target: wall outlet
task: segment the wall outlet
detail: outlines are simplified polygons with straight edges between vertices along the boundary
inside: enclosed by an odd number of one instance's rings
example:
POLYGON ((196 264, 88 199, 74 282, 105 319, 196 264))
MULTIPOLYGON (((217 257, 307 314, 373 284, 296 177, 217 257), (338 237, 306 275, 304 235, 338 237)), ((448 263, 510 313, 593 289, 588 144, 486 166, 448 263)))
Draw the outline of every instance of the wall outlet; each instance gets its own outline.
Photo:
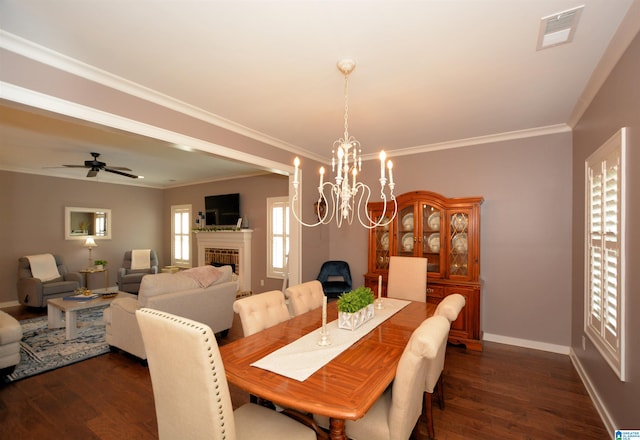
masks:
POLYGON ((260 284, 263 288, 264 286, 264 280, 262 280, 264 279, 260 280, 260 284))

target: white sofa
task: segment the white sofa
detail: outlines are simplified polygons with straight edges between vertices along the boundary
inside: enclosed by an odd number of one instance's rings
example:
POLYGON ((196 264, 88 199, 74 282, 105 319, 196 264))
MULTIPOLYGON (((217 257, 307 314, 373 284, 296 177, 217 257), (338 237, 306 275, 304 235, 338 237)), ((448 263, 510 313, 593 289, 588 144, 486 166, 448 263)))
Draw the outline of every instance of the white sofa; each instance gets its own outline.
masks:
POLYGON ((20 344, 23 334, 22 328, 19 322, 9 314, 0 309, 0 381, 3 376, 12 373, 15 367, 20 361, 20 344))
POLYGON ((234 279, 230 266, 217 267, 209 266, 202 266, 173 274, 165 273, 145 275, 142 279, 137 299, 129 297, 115 299, 104 312, 103 318, 106 325, 106 341, 110 346, 119 348, 144 360, 146 355, 142 338, 134 312, 141 308, 150 308, 166 312, 194 320, 208 325, 215 333, 226 332, 231 328, 234 315, 233 306, 236 296, 238 285, 234 279))

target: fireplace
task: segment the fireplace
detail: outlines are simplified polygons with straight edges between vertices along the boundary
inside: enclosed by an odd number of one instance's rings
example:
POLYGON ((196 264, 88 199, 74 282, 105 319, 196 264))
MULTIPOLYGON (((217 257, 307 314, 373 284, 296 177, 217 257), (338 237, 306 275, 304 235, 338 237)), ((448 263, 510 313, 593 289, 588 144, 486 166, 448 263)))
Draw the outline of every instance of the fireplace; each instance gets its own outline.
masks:
POLYGON ((204 265, 211 264, 215 266, 219 266, 228 265, 232 266, 233 272, 239 275, 240 262, 238 249, 208 248, 205 249, 204 265))
POLYGON ((235 272, 238 276, 239 285, 238 290, 241 292, 251 291, 251 242, 252 230, 241 230, 239 231, 219 231, 213 232, 197 231, 196 235, 198 258, 198 266, 202 266, 214 263, 228 264, 235 267, 235 272))

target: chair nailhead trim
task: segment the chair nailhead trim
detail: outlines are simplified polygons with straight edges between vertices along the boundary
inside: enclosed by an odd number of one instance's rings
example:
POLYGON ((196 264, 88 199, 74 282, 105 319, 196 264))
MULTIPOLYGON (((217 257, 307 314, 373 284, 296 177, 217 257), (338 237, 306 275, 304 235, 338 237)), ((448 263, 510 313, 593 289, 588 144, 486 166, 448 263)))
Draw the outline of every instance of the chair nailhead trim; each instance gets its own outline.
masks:
MULTIPOLYGON (((209 355, 212 374, 216 392, 218 407, 218 417, 220 429, 223 440, 227 440, 224 413, 224 408, 222 403, 222 399, 220 390, 220 386, 218 382, 217 371, 211 345, 206 348, 210 352, 209 355)), ((209 344, 210 340, 207 334, 207 330, 203 327, 197 325, 191 322, 187 322, 183 320, 166 314, 162 312, 149 309, 144 309, 141 313, 147 313, 169 319, 183 325, 186 325, 201 330, 204 337, 203 341, 205 344, 209 344)))

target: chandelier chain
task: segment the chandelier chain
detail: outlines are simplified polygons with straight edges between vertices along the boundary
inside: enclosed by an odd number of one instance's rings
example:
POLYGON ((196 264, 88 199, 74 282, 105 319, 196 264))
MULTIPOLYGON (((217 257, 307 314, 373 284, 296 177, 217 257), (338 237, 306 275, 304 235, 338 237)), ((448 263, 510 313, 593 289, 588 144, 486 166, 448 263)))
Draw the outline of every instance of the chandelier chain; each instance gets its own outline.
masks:
POLYGON ((349 109, 348 100, 348 74, 345 74, 344 94, 345 98, 344 111, 344 138, 345 142, 349 142, 348 127, 348 113, 349 109))

